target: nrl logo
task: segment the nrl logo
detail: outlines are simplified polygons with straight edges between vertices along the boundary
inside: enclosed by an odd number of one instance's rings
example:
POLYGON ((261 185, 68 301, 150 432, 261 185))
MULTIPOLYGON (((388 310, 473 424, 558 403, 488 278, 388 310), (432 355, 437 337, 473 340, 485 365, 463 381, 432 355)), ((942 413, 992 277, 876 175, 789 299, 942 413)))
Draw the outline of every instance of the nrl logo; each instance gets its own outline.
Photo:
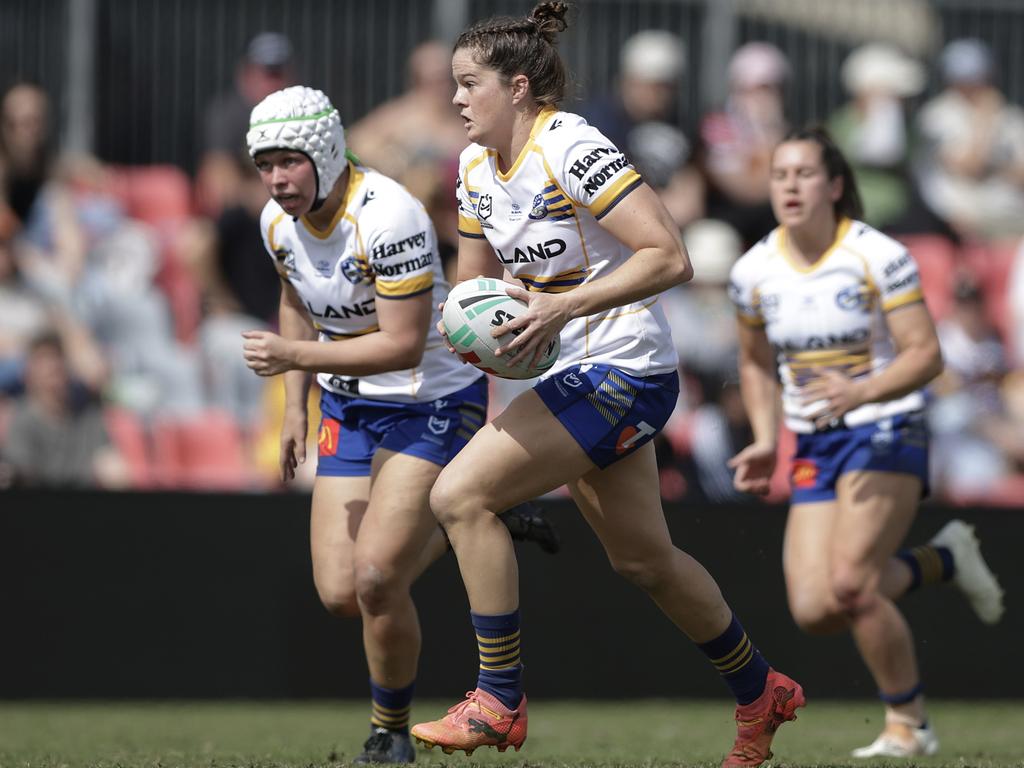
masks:
POLYGON ((431 415, 428 420, 427 426, 430 432, 436 435, 441 435, 448 431, 450 420, 448 417, 443 418, 431 415))
POLYGON ((477 208, 477 214, 480 219, 485 219, 489 218, 492 212, 492 197, 488 194, 484 194, 480 196, 477 208))

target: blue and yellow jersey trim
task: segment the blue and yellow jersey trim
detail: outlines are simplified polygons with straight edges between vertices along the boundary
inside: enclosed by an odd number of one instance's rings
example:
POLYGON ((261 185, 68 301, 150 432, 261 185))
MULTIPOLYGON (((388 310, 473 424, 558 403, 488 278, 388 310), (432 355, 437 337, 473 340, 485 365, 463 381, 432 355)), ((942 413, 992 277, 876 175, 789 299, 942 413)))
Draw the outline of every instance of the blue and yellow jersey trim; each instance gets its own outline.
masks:
POLYGON ((395 299, 408 298, 432 290, 434 283, 434 276, 432 270, 423 274, 396 281, 385 281, 378 278, 375 282, 376 292, 379 297, 386 299, 395 299))
POLYGON ((795 384, 799 386, 803 386, 818 375, 818 371, 822 369, 836 370, 853 377, 870 372, 872 364, 872 356, 870 348, 866 346, 851 349, 811 350, 785 353, 784 356, 795 384))
POLYGON ((333 332, 323 327, 320 323, 314 324, 318 331, 332 340, 340 340, 358 337, 379 331, 379 325, 375 324, 366 328, 348 333, 333 332))
POLYGON ((588 274, 588 269, 581 266, 564 272, 549 276, 518 273, 513 276, 522 281, 526 290, 534 292, 561 293, 569 291, 585 282, 588 274))
MULTIPOLYGON (((472 171, 479 165, 495 154, 494 150, 487 149, 468 163, 463 173, 462 181, 471 205, 475 214, 480 195, 479 188, 470 184, 469 178, 472 171)), ((477 218, 464 216, 460 213, 458 217, 458 231, 461 236, 477 239, 484 238, 482 225, 477 218)))
POLYGON ((275 230, 280 221, 287 215, 283 211, 273 219, 268 227, 267 237, 271 250, 274 255, 274 265, 275 269, 281 278, 287 280, 289 277, 289 273, 283 262, 283 256, 278 255, 283 253, 281 248, 277 243, 275 239, 275 230))
POLYGON ((547 209, 547 221, 560 221, 570 219, 576 215, 573 203, 565 194, 553 178, 548 178, 541 193, 544 207, 547 209))
POLYGON ((611 187, 600 195, 588 208, 597 221, 606 215, 630 193, 642 184, 642 180, 639 174, 632 168, 628 168, 621 178, 614 183, 611 187))
POLYGON ((894 309, 910 304, 924 301, 923 291, 919 288, 916 288, 908 292, 894 297, 890 297, 882 303, 882 311, 888 312, 894 309))

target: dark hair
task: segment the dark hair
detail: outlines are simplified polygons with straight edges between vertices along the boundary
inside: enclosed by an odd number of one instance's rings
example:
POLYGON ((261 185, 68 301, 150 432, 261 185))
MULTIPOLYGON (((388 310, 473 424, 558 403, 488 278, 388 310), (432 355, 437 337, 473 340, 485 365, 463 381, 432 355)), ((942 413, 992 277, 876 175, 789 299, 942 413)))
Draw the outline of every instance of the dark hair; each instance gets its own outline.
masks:
POLYGON ((30 355, 42 350, 51 351, 63 357, 64 355, 64 345, 60 336, 55 329, 45 328, 32 337, 27 346, 27 353, 30 355))
POLYGON ((498 17, 474 24, 460 35, 455 43, 454 50, 468 48, 475 51, 477 62, 496 70, 508 80, 518 74, 526 75, 534 99, 541 105, 558 105, 565 96, 567 79, 566 69, 556 49, 557 34, 567 28, 566 14, 570 8, 567 2, 539 2, 527 17, 498 17))
POLYGON ((841 197, 834 203, 833 208, 837 217, 843 216, 854 219, 863 218, 863 205, 853 171, 847 160, 826 129, 820 126, 811 126, 792 130, 781 140, 780 144, 799 141, 808 141, 816 144, 821 148, 823 162, 830 180, 840 177, 843 179, 843 189, 841 197))

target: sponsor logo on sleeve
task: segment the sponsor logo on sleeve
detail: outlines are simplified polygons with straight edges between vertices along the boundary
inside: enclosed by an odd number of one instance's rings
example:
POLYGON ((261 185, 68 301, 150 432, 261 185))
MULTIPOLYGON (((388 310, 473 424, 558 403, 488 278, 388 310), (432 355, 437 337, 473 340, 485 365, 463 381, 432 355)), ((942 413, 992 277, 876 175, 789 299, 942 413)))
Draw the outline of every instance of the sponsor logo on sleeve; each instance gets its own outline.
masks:
POLYGON ((422 231, 413 235, 391 243, 381 243, 374 247, 371 252, 371 258, 375 261, 383 258, 387 258, 404 253, 408 250, 420 249, 424 248, 427 242, 427 231, 422 231))

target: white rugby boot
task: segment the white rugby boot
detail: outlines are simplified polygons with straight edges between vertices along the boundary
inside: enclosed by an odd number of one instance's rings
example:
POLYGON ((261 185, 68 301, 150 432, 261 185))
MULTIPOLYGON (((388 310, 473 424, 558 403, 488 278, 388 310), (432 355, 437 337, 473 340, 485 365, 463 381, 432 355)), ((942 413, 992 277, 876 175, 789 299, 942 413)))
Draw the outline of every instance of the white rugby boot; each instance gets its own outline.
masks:
POLYGON ((935 755, 939 748, 939 742, 933 730, 927 724, 922 728, 916 720, 890 711, 886 716, 885 729, 870 745, 852 750, 851 755, 856 758, 890 757, 903 758, 935 755))
POLYGON ((986 563, 980 551, 980 544, 974 532, 974 528, 961 520, 951 520, 930 540, 929 545, 946 547, 952 552, 954 567, 953 583, 967 598, 972 608, 981 621, 987 624, 997 624, 1004 613, 1003 591, 994 575, 986 563))

